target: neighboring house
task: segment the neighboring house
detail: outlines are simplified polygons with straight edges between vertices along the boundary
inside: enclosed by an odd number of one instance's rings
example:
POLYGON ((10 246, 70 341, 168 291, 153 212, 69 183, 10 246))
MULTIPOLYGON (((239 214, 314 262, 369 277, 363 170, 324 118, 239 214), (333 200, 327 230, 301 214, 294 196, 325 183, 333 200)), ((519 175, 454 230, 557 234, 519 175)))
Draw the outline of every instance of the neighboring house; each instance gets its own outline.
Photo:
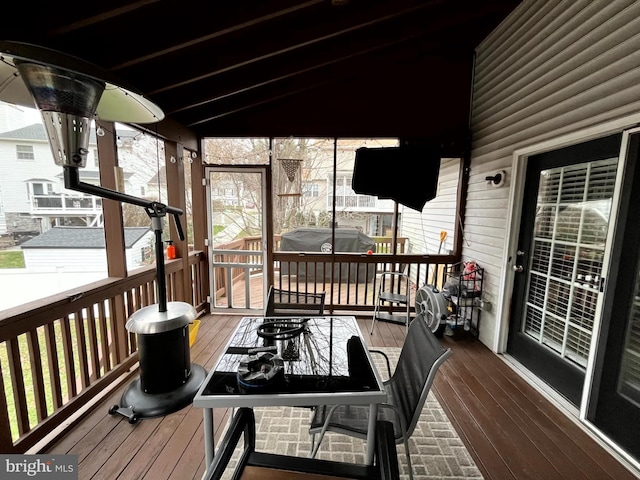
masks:
MULTIPOLYGON (((101 225, 102 219, 101 198, 66 190, 60 166, 55 164, 44 128, 40 122, 17 129, 0 133, 0 167, 2 171, 0 178, 0 234, 27 235, 32 236, 45 231, 54 226, 94 226, 101 225)), ((95 132, 92 128, 90 135, 89 152, 86 167, 79 170, 81 181, 96 185, 100 185, 98 155, 95 132)), ((120 143, 125 143, 137 133, 131 130, 118 131, 120 143)), ((136 189, 131 186, 133 174, 124 172, 125 189, 136 189)), ((0 102, 0 113, 11 110, 11 106, 0 102)))
MULTIPOLYGON (((25 242, 21 246, 24 256, 26 269, 38 270, 52 268, 61 268, 75 272, 90 271, 107 271, 107 263, 104 234, 104 229, 100 227, 54 227, 49 230, 25 242)), ((130 270, 140 266, 151 257, 153 252, 154 232, 148 227, 125 227, 124 231, 127 268, 130 270)))

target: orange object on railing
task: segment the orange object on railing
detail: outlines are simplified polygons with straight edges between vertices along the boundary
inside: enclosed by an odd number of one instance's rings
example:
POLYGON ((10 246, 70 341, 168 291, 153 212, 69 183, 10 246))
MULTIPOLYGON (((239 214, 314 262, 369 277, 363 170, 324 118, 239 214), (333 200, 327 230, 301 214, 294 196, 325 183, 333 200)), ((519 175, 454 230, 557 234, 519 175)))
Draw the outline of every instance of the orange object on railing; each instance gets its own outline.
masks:
POLYGON ((166 255, 168 260, 175 259, 176 257, 176 249, 174 245, 172 240, 167 240, 166 255))

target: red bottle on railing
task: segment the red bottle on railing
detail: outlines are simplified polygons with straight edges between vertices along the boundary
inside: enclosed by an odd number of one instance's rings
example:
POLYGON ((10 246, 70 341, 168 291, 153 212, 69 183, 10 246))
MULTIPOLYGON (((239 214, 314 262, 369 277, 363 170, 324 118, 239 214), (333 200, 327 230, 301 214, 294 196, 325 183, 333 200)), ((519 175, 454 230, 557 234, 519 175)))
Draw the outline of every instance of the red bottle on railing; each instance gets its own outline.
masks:
POLYGON ((172 240, 167 240, 166 255, 168 260, 175 259, 176 257, 176 249, 174 245, 172 240))

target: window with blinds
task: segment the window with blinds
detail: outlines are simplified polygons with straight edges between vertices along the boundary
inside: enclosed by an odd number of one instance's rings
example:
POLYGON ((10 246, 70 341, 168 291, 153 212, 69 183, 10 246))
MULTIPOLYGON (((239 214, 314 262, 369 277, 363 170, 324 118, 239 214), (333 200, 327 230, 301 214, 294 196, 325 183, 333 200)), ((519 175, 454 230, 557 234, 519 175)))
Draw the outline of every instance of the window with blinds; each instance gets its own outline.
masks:
POLYGON ((636 283, 632 302, 624 352, 622 360, 622 366, 619 385, 619 393, 640 407, 640 265, 636 277, 636 283))
POLYGON ((16 158, 19 160, 33 160, 35 159, 33 147, 32 145, 16 145, 16 158))
POLYGON ((587 363, 597 303, 612 201, 614 192, 618 158, 579 164, 541 171, 537 201, 533 248, 528 271, 528 286, 523 331, 539 343, 548 347, 567 360, 584 368, 587 363))

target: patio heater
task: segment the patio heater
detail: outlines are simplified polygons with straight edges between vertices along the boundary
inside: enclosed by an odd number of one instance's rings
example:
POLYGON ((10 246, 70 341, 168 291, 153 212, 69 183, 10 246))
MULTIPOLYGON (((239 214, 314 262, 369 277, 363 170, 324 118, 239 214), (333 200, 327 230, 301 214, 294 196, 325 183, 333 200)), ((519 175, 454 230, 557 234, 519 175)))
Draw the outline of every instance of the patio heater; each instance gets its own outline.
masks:
POLYGON ((56 165, 63 167, 65 188, 142 207, 150 217, 155 236, 157 283, 157 303, 136 311, 126 322, 127 331, 136 334, 140 367, 140 377, 132 382, 123 393, 119 404, 111 407, 108 413, 124 415, 131 424, 142 418, 157 417, 177 411, 191 403, 206 376, 204 368, 190 362, 188 326, 196 317, 195 307, 185 302, 167 302, 163 241, 162 236, 164 217, 173 215, 180 240, 184 239, 180 221, 181 209, 79 181, 79 169, 86 167, 91 120, 96 116, 102 120, 144 124, 161 121, 165 117, 160 108, 140 95, 112 80, 110 74, 96 66, 54 50, 23 43, 0 41, 0 100, 29 107, 35 106, 40 110, 56 165))

